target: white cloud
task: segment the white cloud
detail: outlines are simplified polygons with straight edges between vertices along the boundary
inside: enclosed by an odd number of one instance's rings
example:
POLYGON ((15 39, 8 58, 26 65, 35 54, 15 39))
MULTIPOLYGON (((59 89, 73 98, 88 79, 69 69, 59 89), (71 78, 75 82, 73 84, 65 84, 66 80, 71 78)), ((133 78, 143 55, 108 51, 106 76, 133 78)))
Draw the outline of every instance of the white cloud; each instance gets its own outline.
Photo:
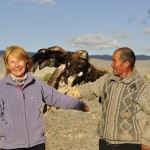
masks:
POLYGON ((29 0, 35 2, 36 2, 40 4, 45 4, 43 3, 51 4, 55 4, 54 0, 29 0))
POLYGON ((143 33, 145 33, 150 34, 150 28, 145 28, 144 30, 143 28, 143 33))
POLYGON ((115 33, 114 36, 114 38, 120 41, 125 40, 131 39, 134 38, 135 35, 131 35, 127 33, 115 33))
POLYGON ((70 42, 73 46, 78 47, 85 49, 86 49, 99 50, 113 48, 117 48, 121 46, 121 44, 118 40, 114 39, 108 38, 101 34, 86 34, 81 36, 75 37, 70 39, 70 42))
POLYGON ((29 1, 41 4, 55 4, 54 0, 12 0, 14 1, 18 1, 23 2, 24 1, 25 2, 29 1))
POLYGON ((148 47, 147 47, 142 51, 149 52, 150 52, 150 46, 148 47))

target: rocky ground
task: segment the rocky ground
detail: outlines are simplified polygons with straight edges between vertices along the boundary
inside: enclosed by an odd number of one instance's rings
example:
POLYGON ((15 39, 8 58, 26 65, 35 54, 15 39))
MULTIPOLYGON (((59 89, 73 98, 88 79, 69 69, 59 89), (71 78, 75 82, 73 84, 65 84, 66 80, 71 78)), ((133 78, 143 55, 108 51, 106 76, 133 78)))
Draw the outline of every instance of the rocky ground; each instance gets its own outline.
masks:
POLYGON ((90 101, 82 100, 88 104, 90 108, 90 112, 84 112, 75 110, 63 109, 65 110, 59 109, 54 112, 51 112, 47 111, 44 115, 45 122, 46 128, 46 140, 47 138, 46 146, 46 150, 98 150, 98 142, 99 138, 96 131, 101 112, 101 106, 98 101, 99 100, 94 100, 90 101))

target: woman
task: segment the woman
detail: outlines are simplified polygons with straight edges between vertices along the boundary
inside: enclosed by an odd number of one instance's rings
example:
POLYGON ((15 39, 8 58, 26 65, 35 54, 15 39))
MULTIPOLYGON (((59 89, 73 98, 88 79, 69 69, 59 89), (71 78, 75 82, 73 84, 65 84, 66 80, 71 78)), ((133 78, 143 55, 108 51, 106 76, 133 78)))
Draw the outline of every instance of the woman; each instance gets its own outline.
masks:
POLYGON ((7 150, 11 149, 15 150, 17 149, 22 150, 26 149, 35 150, 45 150, 45 144, 44 127, 42 117, 40 110, 43 101, 50 106, 55 106, 59 108, 68 108, 81 110, 85 111, 89 111, 88 106, 81 101, 78 100, 63 94, 57 91, 52 87, 44 83, 40 80, 38 78, 34 77, 29 73, 32 66, 32 62, 27 54, 24 49, 18 46, 11 46, 6 49, 4 56, 4 59, 6 67, 6 75, 0 82, 0 147, 3 150, 7 150))

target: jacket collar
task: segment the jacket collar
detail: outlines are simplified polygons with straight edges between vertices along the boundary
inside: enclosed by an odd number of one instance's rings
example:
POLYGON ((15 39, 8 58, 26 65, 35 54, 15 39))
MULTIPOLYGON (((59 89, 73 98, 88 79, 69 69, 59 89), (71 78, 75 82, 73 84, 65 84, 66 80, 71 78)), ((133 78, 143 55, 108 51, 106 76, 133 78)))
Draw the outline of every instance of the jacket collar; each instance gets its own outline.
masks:
POLYGON ((112 74, 112 75, 110 79, 110 80, 119 81, 124 82, 122 83, 128 84, 132 82, 130 81, 132 81, 134 76, 138 74, 136 68, 134 68, 131 74, 128 76, 122 79, 119 77, 112 74))
MULTIPOLYGON (((10 75, 11 74, 8 74, 5 79, 6 83, 11 85, 16 86, 16 83, 15 82, 10 75)), ((28 72, 27 74, 27 78, 24 85, 22 86, 24 87, 28 84, 32 82, 34 79, 32 75, 30 75, 32 74, 28 72)))

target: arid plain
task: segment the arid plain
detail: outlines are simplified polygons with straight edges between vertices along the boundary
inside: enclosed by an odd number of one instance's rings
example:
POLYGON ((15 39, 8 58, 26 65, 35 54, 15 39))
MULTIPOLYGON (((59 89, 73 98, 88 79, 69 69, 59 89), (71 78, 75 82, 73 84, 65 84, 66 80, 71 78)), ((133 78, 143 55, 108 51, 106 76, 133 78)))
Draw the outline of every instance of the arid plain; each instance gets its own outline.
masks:
MULTIPOLYGON (((99 138, 96 131, 98 123, 100 119, 101 113, 101 106, 97 99, 90 101, 83 99, 84 102, 89 105, 90 111, 91 112, 86 113, 81 111, 71 110, 67 110, 59 109, 54 112, 49 112, 49 111, 44 114, 43 115, 45 121, 45 125, 46 145, 46 150, 98 150, 98 140, 99 138)), ((150 78, 150 60, 141 60, 136 62, 136 67, 140 74, 145 78, 149 80, 150 78)), ((91 59, 90 62, 94 65, 98 67, 109 69, 111 70, 111 61, 102 60, 98 59, 91 59)), ((37 77, 41 78, 47 73, 51 73, 53 72, 55 68, 48 68, 48 67, 42 70, 36 70, 36 71, 33 75, 37 76, 37 77)), ((2 78, 5 74, 5 68, 4 63, 2 58, 0 58, 0 78, 2 78)))

